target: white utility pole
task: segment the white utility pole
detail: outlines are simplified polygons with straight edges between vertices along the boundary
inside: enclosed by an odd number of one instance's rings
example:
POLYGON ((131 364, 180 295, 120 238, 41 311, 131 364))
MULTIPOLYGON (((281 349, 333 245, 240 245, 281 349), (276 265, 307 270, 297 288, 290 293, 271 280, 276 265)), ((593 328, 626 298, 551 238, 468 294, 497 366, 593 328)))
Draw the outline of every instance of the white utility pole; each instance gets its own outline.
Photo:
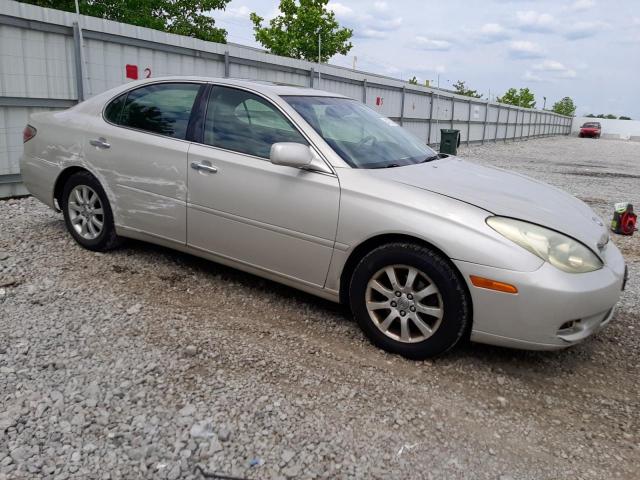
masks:
POLYGON ((80 85, 77 86, 78 90, 78 100, 83 101, 85 96, 83 68, 84 63, 83 42, 83 38, 79 6, 79 0, 75 0, 76 18, 77 27, 78 31, 78 43, 77 48, 79 65, 77 66, 78 78, 80 85))
POLYGON ((79 0, 75 0, 76 17, 78 25, 79 37, 81 44, 81 50, 82 48, 82 40, 83 42, 82 33, 82 28, 80 22, 79 0))
MULTIPOLYGON (((436 99, 437 103, 436 108, 436 138, 438 138, 439 126, 439 114, 440 100, 439 102, 440 93, 439 95, 440 89, 440 75, 438 72, 437 77, 437 89, 438 91, 436 99)), ((442 139, 437 143, 440 144, 441 140, 442 139)))
POLYGON ((320 73, 321 53, 321 30, 319 30, 318 33, 318 90, 320 87, 321 73, 320 73))

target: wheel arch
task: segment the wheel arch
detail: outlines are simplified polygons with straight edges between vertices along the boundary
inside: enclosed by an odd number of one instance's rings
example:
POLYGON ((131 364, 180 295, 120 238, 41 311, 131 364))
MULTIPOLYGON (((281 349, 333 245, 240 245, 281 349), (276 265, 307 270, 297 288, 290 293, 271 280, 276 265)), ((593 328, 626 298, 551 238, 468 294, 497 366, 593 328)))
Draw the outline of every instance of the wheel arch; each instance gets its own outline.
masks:
POLYGON ((61 208, 62 192, 63 194, 64 186, 70 177, 76 173, 81 172, 87 172, 95 178, 95 175, 87 169, 83 167, 79 166, 70 166, 60 172, 60 173, 56 179, 54 186, 53 194, 54 204, 59 212, 61 208))
POLYGON ((339 293, 340 303, 349 306, 348 294, 350 281, 356 266, 364 256, 376 248, 389 243, 410 243, 425 247, 438 253, 448 262, 451 267, 459 276, 468 298, 471 316, 471 321, 469 324, 469 334, 473 323, 473 305, 471 293, 466 280, 463 275, 447 254, 441 249, 426 240, 411 235, 396 233, 388 233, 374 236, 365 240, 354 248, 347 259, 342 270, 340 277, 340 289, 339 293))

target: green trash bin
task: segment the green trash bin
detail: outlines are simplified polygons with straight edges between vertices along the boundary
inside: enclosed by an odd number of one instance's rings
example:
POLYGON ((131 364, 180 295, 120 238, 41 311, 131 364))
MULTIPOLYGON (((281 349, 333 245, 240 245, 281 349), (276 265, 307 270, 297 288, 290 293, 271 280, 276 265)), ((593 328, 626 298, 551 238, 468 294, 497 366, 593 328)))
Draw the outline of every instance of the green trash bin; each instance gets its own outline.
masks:
POLYGON ((441 129, 441 139, 439 152, 452 155, 457 155, 457 148, 460 144, 460 131, 453 129, 441 129))

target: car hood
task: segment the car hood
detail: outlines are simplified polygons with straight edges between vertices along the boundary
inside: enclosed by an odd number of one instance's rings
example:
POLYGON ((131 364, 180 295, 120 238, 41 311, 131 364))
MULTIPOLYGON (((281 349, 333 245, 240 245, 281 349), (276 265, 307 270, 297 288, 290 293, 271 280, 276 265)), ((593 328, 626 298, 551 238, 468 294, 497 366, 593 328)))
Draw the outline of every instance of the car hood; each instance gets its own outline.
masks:
POLYGON ((476 206, 496 215, 511 217, 538 224, 555 230, 579 240, 596 252, 600 251, 597 245, 608 240, 608 231, 601 219, 584 203, 566 192, 523 175, 492 167, 483 166, 454 157, 443 159, 422 164, 393 168, 369 170, 375 176, 450 197, 476 206))

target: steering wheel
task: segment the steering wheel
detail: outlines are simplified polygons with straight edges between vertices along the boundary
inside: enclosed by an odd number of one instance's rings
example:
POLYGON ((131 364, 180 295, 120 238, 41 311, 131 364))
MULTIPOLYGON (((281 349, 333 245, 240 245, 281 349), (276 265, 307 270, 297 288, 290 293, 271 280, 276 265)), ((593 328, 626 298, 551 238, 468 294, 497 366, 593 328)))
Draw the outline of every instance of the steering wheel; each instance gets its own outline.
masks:
POLYGON ((360 141, 358 142, 357 146, 358 148, 363 147, 369 142, 372 147, 376 145, 377 141, 377 140, 374 136, 370 135, 365 137, 360 141))

